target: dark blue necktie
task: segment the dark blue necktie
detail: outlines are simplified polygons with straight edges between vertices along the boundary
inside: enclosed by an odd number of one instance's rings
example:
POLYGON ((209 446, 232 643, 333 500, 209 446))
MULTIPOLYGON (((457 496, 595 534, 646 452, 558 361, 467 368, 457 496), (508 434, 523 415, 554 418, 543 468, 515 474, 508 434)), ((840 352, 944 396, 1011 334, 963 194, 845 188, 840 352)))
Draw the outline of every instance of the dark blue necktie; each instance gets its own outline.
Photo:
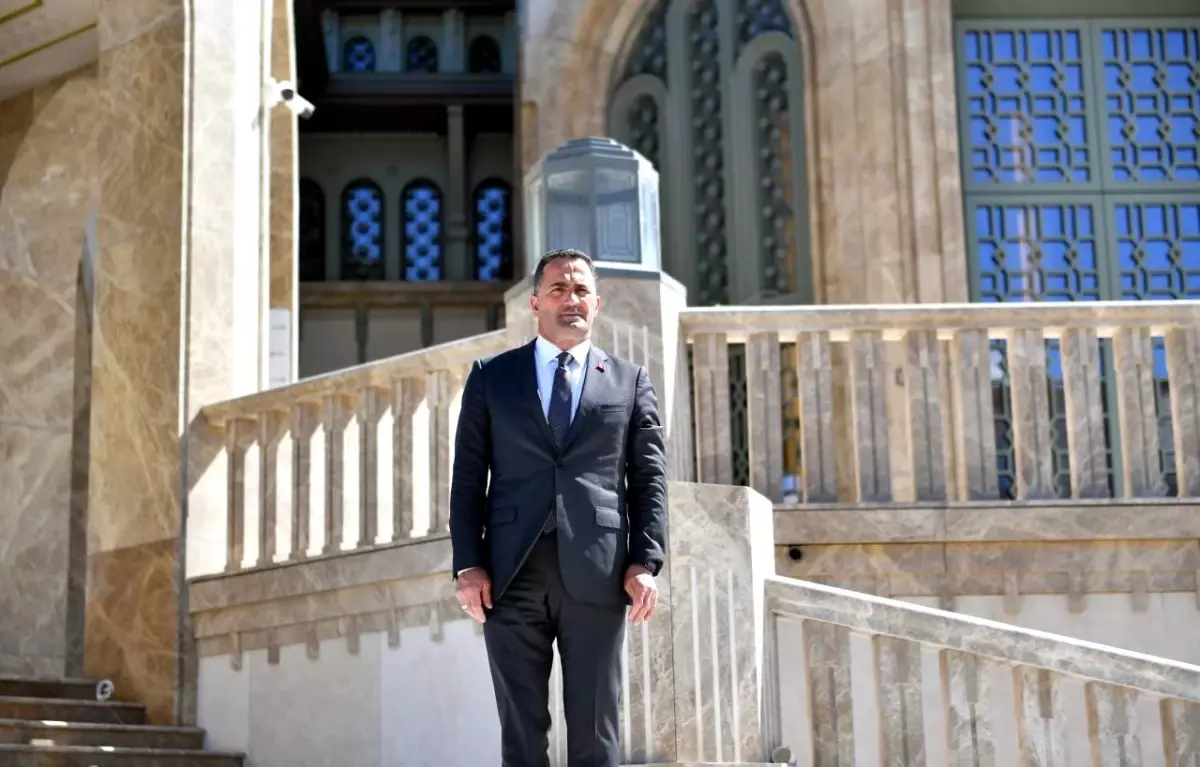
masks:
MULTIPOLYGON (((571 358, 569 352, 561 352, 557 358, 558 366, 555 372, 548 408, 548 423, 557 449, 561 448, 571 422, 572 393, 568 373, 568 364, 571 358)), ((549 515, 543 527, 543 532, 549 533, 556 529, 557 525, 555 509, 552 504, 549 515)))
POLYGON ((557 448, 561 448, 571 422, 571 412, 572 394, 568 374, 569 352, 562 352, 557 358, 558 366, 555 372, 550 398, 548 412, 548 422, 557 448))

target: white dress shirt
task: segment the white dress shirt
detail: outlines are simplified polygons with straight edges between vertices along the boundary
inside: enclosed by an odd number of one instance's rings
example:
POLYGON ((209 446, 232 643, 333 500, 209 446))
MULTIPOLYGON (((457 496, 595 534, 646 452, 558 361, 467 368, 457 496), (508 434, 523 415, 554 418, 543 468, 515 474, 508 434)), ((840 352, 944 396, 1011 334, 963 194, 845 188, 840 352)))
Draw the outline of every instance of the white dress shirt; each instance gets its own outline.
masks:
MULTIPOLYGON (((536 340, 534 352, 539 396, 544 416, 548 419, 550 400, 558 364, 557 357, 563 350, 539 335, 536 340)), ((586 368, 587 359, 591 344, 586 340, 568 350, 571 356, 568 365, 567 375, 572 394, 571 413, 573 419, 579 405, 586 368)))

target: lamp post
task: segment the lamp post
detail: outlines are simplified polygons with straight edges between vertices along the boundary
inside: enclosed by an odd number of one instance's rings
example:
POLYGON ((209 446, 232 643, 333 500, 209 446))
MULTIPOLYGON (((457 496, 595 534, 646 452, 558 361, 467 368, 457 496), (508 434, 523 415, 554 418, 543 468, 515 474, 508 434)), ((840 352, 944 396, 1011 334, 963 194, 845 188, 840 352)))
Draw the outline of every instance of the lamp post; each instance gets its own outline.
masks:
POLYGON ((679 311, 686 307, 686 288, 662 271, 659 205, 659 174, 650 162, 634 150, 608 137, 588 137, 570 140, 541 159, 525 176, 525 278, 505 293, 506 324, 510 346, 527 343, 537 331, 529 304, 535 265, 547 251, 572 247, 586 252, 597 266, 601 307, 593 327, 593 341, 608 353, 647 366, 658 397, 669 440, 678 440, 678 449, 671 450, 672 479, 691 479, 690 440, 691 417, 686 372, 686 340, 679 336, 679 311))
POLYGON ((546 251, 562 248, 578 248, 589 254, 599 267, 654 272, 661 271, 659 196, 659 176, 652 164, 637 152, 610 138, 588 137, 570 141, 545 156, 526 174, 526 263, 530 272, 546 251))

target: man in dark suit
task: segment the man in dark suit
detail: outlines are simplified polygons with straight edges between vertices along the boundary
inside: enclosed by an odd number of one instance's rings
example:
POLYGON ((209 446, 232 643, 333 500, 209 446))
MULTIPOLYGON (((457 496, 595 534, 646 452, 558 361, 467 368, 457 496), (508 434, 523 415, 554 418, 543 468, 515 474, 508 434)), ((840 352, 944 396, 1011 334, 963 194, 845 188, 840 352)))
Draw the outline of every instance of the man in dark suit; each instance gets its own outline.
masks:
POLYGON ((654 579, 663 565, 667 515, 664 440, 654 391, 645 367, 610 356, 590 343, 592 324, 601 304, 592 259, 577 249, 546 253, 536 268, 530 305, 537 319, 538 336, 531 343, 474 364, 466 381, 455 444, 450 523, 458 601, 483 627, 501 725, 503 767, 547 767, 550 724, 548 686, 555 640, 561 657, 569 767, 617 767, 620 660, 626 613, 635 624, 652 617, 658 596, 654 579))

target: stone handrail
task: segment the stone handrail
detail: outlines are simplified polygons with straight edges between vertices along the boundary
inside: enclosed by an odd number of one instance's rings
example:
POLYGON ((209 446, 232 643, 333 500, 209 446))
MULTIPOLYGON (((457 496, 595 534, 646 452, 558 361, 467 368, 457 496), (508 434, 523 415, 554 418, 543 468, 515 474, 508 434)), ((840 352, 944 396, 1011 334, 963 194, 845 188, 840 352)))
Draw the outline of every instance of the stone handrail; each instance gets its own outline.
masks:
POLYGON ((215 456, 191 482, 188 507, 188 577, 299 560, 318 553, 331 554, 448 531, 449 482, 459 395, 471 362, 508 348, 502 329, 204 407, 200 419, 207 428, 189 436, 191 454, 215 456))
POLYGON ((749 485, 775 501, 831 502, 970 501, 999 499, 995 421, 1000 398, 1010 402, 1013 497, 1022 501, 1064 496, 1056 474, 1068 463, 1071 498, 1111 498, 1109 454, 1118 497, 1139 498, 1167 495, 1162 453, 1173 449, 1178 497, 1200 497, 1200 301, 933 305, 691 308, 680 313, 681 332, 693 348, 698 481, 724 483, 735 482, 731 415, 745 420, 749 485), (730 402, 730 345, 745 344, 745 415, 730 402), (1063 426, 1052 428, 1048 341, 1060 346, 1063 426), (799 456, 785 473, 785 440, 799 456), (998 363, 992 340, 1005 341, 1004 363, 998 363), (1111 439, 1106 432, 1106 412, 1116 410, 1111 439), (1165 354, 1166 381, 1154 371, 1165 354), (789 371, 794 391, 786 391, 783 370, 789 371), (785 435, 785 417, 797 424, 785 435))
POLYGON ((771 575, 764 580, 766 631, 764 665, 766 741, 789 748, 800 764, 972 764, 976 765, 1051 764, 1190 765, 1200 752, 1200 667, 1052 634, 894 600, 771 575))

